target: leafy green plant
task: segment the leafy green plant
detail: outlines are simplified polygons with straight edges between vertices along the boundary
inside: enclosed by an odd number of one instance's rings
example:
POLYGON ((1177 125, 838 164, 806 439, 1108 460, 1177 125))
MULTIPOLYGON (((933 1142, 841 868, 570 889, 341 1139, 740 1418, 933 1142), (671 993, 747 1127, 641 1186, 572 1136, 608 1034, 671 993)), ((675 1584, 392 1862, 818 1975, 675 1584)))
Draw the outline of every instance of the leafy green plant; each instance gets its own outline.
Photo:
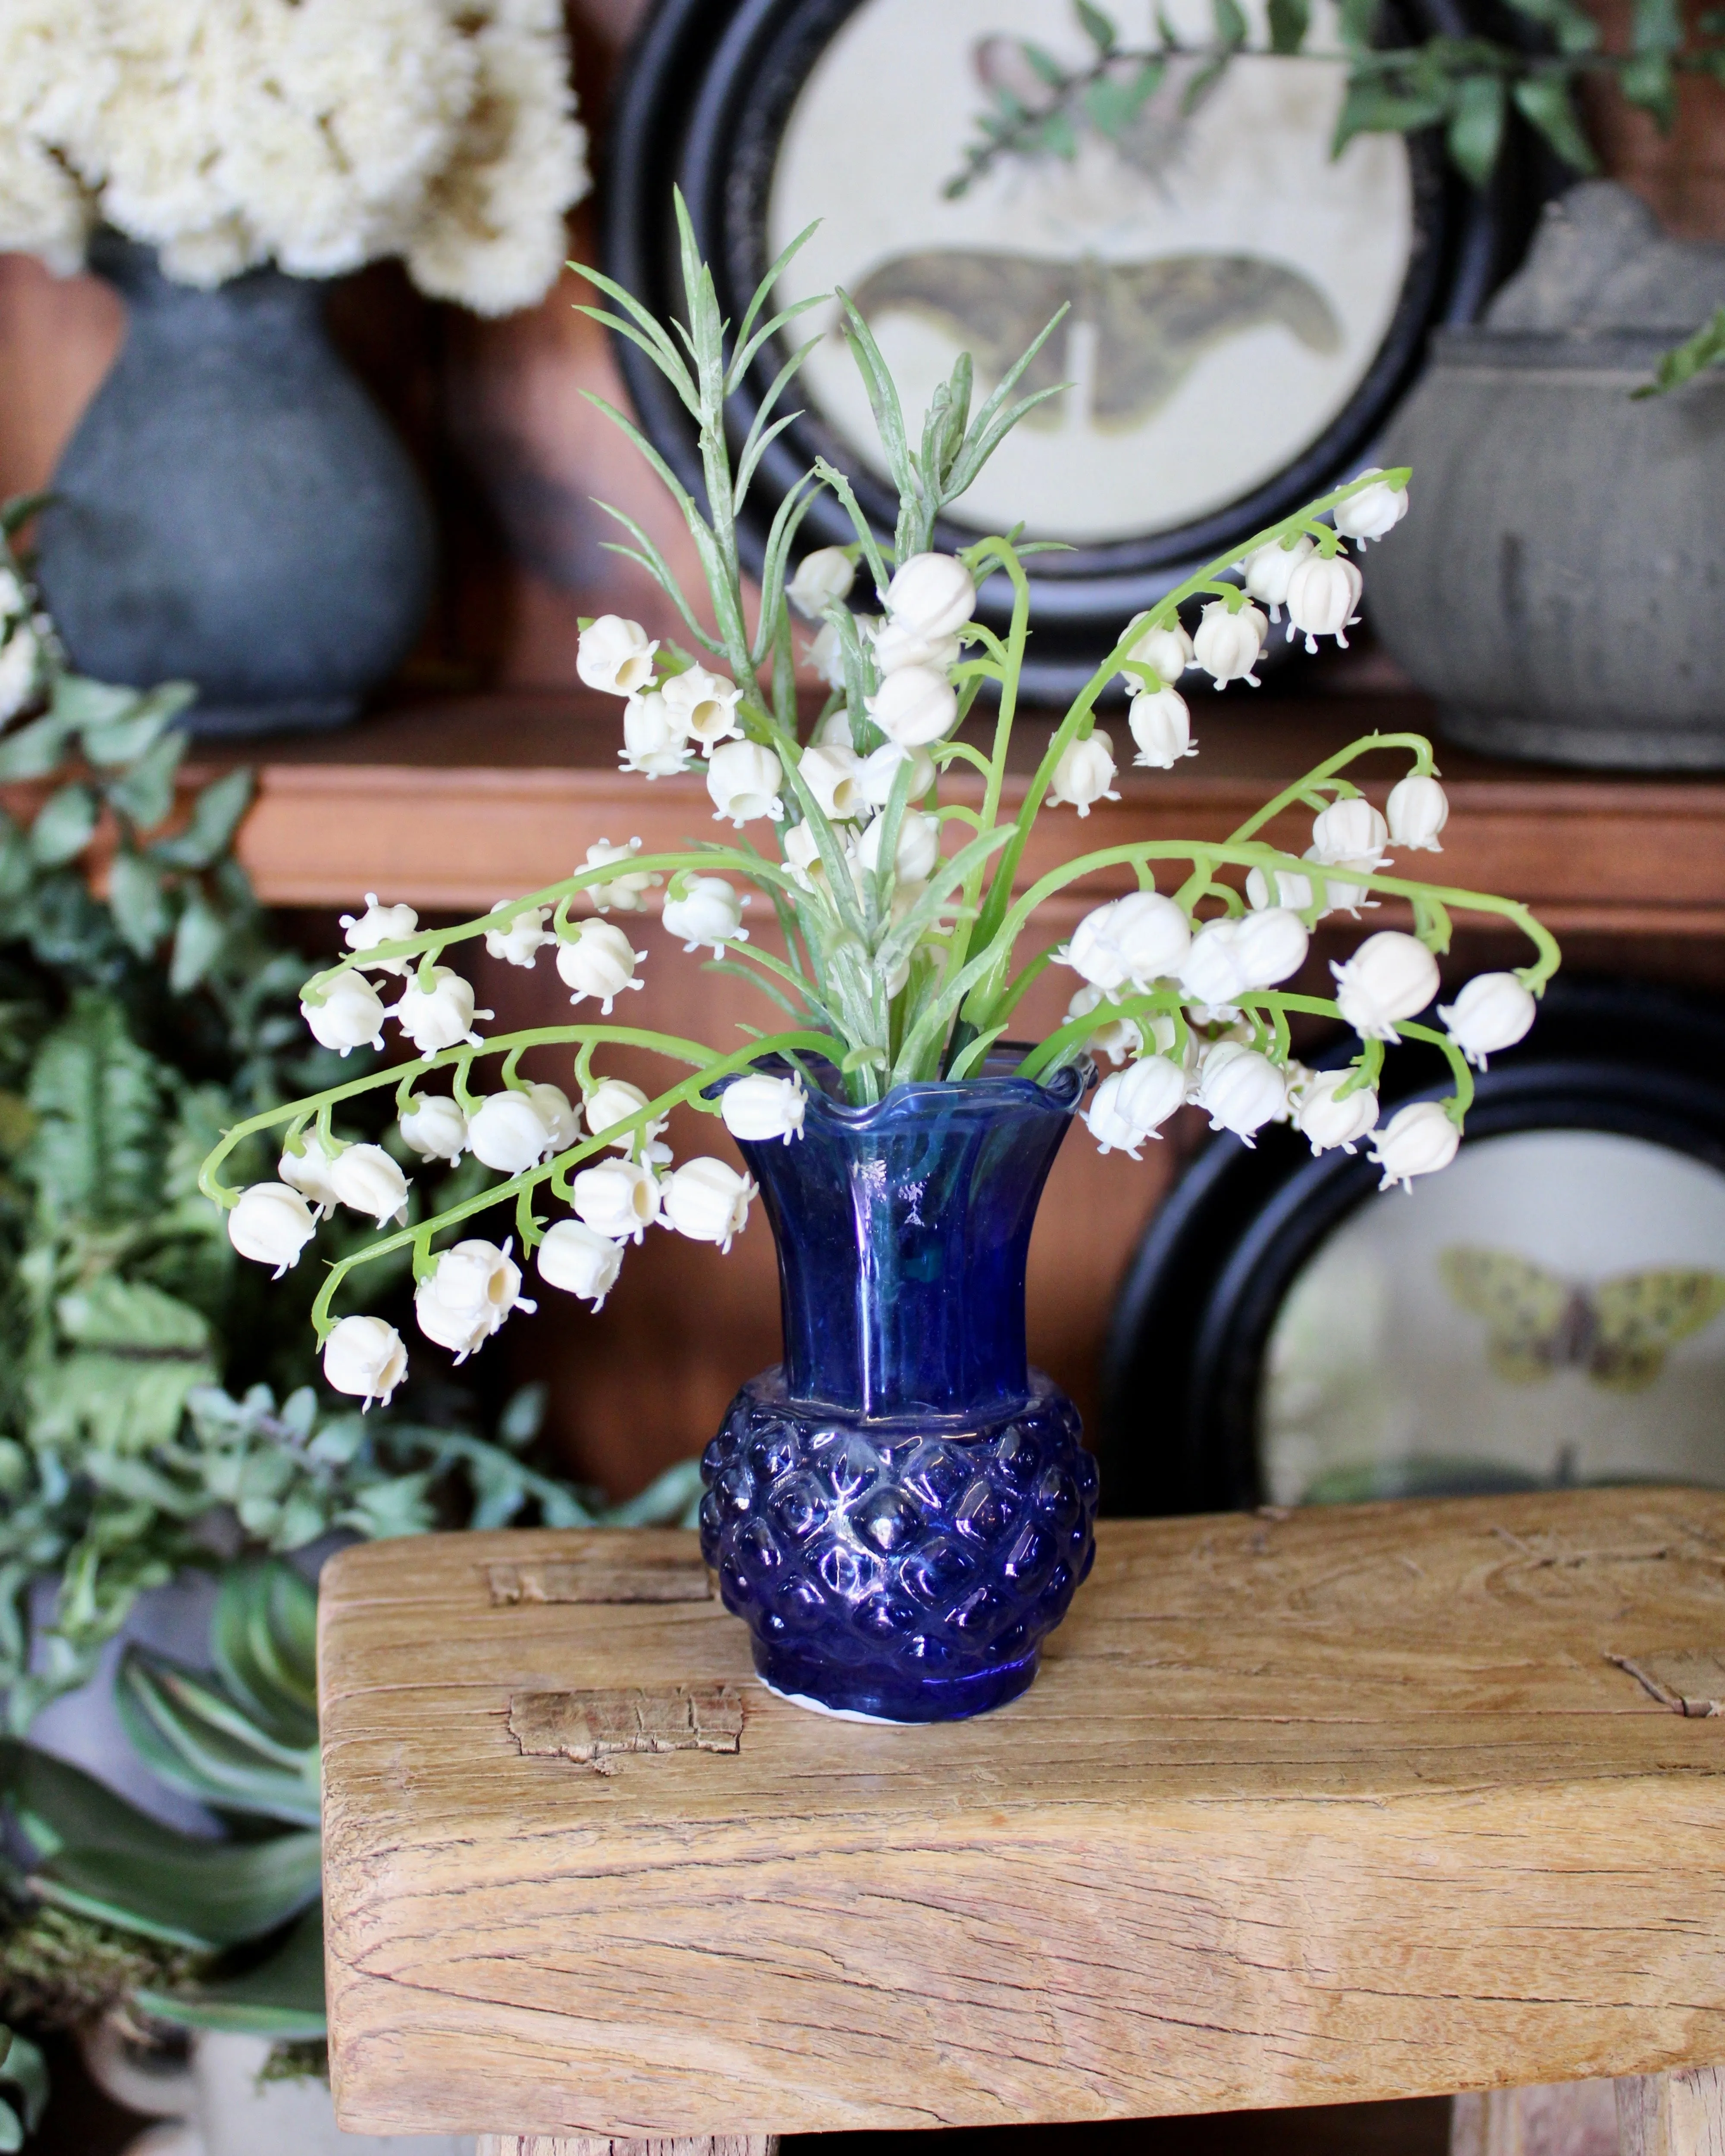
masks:
POLYGON ((1638 400, 1669 393, 1710 368, 1725 365, 1725 305, 1692 335, 1660 358, 1653 381, 1634 390, 1630 395, 1638 400))
POLYGON ((0 2085, 9 2093, 0 2098, 0 2152, 18 2150, 27 2133, 33 2132, 46 2105, 49 2077, 40 2053, 32 2043, 9 2028, 0 2027, 0 2085))

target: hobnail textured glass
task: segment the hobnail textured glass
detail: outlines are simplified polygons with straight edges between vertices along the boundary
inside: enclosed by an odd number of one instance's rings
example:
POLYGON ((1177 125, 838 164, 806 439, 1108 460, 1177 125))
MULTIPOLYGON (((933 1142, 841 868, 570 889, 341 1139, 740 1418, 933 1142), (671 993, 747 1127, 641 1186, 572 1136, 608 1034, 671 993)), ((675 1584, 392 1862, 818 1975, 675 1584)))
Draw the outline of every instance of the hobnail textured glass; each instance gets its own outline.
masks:
POLYGON ((1097 1476, 1071 1400, 1026 1361, 1024 1285, 1029 1240, 1041 1189, 1090 1073, 1070 1067, 1046 1086, 1009 1075, 1022 1050, 996 1053, 974 1080, 903 1086, 871 1108, 854 1109, 828 1090, 811 1095, 801 1138, 741 1146, 762 1190, 779 1257, 786 1360, 743 1386, 703 1459, 702 1543, 727 1607, 751 1625, 757 1670, 778 1691, 836 1710, 908 1722, 957 1718, 998 1707, 1029 1686, 1045 1635, 1060 1621, 1093 1559, 1097 1476))

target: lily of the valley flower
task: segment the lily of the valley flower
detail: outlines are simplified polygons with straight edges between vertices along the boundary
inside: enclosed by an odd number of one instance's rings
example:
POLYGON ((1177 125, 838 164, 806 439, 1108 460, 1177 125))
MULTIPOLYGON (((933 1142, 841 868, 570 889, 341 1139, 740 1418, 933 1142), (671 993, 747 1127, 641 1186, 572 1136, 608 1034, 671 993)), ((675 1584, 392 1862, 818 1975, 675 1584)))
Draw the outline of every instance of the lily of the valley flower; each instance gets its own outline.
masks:
POLYGON ((1494 972, 1476 976, 1466 984, 1451 1006, 1439 1005, 1437 1014, 1469 1062, 1486 1070, 1489 1055, 1516 1045, 1529 1032, 1537 1014, 1537 1004, 1532 993, 1512 973, 1494 972))
MULTIPOLYGON (((1124 658, 1135 665, 1149 668, 1165 685, 1177 681, 1194 662, 1194 640, 1178 621, 1168 627, 1146 629, 1127 649, 1124 658)), ((1146 687, 1140 675, 1127 672, 1122 675, 1129 696, 1136 696, 1146 687)), ((1149 617, 1142 612, 1128 625, 1128 633, 1149 617)))
POLYGON ((888 740, 907 750, 927 746, 942 738, 957 720, 957 695, 943 674, 924 666, 906 666, 885 677, 877 693, 865 700, 867 712, 888 740))
POLYGON ((526 1095, 546 1128, 549 1152, 561 1152, 574 1144, 581 1134, 581 1116, 562 1088, 547 1082, 531 1082, 525 1087, 526 1095))
POLYGON ((803 1134, 808 1096, 799 1073, 790 1077, 756 1071, 740 1078, 726 1088, 721 1101, 722 1120, 733 1137, 763 1142, 780 1138, 786 1144, 803 1134))
POLYGON ((942 673, 958 662, 962 654, 961 639, 956 635, 929 637, 895 619, 888 619, 879 630, 873 646, 876 669, 882 677, 912 665, 942 673))
POLYGON ((1249 603, 1232 612, 1224 600, 1219 599, 1205 606, 1192 645, 1196 663, 1212 675, 1219 691, 1228 681, 1242 678, 1253 686, 1260 685, 1254 670, 1261 653, 1269 624, 1261 609, 1249 603))
POLYGON ((1070 741, 1057 761, 1047 798, 1050 805, 1075 805, 1081 819, 1087 817, 1091 806, 1099 800, 1120 798, 1111 785, 1117 772, 1111 737, 1101 729, 1095 729, 1087 738, 1070 741))
POLYGON ((277 1279, 296 1263, 302 1250, 316 1233, 316 1218, 300 1192, 281 1182, 264 1182, 249 1187, 226 1216, 229 1243, 242 1257, 274 1268, 272 1277, 277 1279))
POLYGON ((552 1148, 552 1138, 542 1115, 525 1089, 506 1089, 486 1096, 467 1119, 468 1147, 482 1164, 506 1175, 517 1175, 538 1163, 552 1148))
POLYGON ((321 1363, 326 1380, 335 1391, 362 1399, 366 1410, 375 1401, 386 1405, 407 1373, 407 1357, 403 1343, 395 1328, 377 1317, 352 1314, 337 1322, 325 1342, 321 1363))
POLYGON ((1389 834, 1385 818, 1363 797, 1355 796, 1336 800, 1315 816, 1312 829, 1313 844, 1310 857, 1324 865, 1358 868, 1371 873, 1382 864, 1389 834))
POLYGON ((1096 1058, 1105 1057, 1116 1067, 1129 1058, 1142 1055, 1146 1045, 1142 1024, 1137 1019, 1106 1014, 1117 1007, 1101 988, 1088 983, 1071 997, 1065 1015, 1069 1022, 1101 1012, 1098 1024, 1085 1041, 1086 1052, 1096 1058))
POLYGON ((576 660, 578 676, 589 688, 621 696, 634 696, 651 681, 658 642, 649 639, 640 624, 612 613, 596 618, 578 636, 576 660))
POLYGON ((476 1017, 491 1018, 493 1012, 475 1010, 472 985, 451 968, 434 966, 418 968, 406 982, 402 994, 389 1011, 424 1058, 462 1043, 477 1047, 481 1039, 473 1029, 476 1017))
POLYGON ((413 1096, 409 1105, 400 1115, 397 1124, 404 1142, 420 1158, 458 1163, 467 1147, 467 1119, 459 1103, 448 1095, 413 1096))
POLYGON ((1392 789, 1386 805, 1388 832, 1390 842, 1412 850, 1442 851, 1438 837, 1448 821, 1449 803, 1440 782, 1433 776, 1409 773, 1392 789))
POLYGON ((1190 739, 1190 714, 1185 701, 1175 689, 1166 685, 1158 690, 1143 692, 1130 699, 1127 724, 1140 752, 1134 761, 1139 767, 1171 769, 1181 758, 1198 753, 1190 739))
POLYGON ((784 813, 779 793, 783 771, 778 755, 761 744, 747 741, 726 742, 714 751, 708 768, 706 782, 709 795, 715 803, 715 821, 730 820, 740 829, 746 822, 765 817, 780 821, 784 813))
POLYGON ((716 958, 721 957, 725 943, 748 941, 748 932, 741 926, 742 911, 747 902, 726 880, 714 876, 693 875, 678 879, 664 906, 662 918, 666 932, 684 941, 685 952, 692 952, 704 945, 711 945, 716 958))
MULTIPOLYGON (((588 1133, 598 1138, 631 1120, 649 1106, 649 1097, 640 1088, 624 1080, 602 1079, 585 1094, 582 1109, 588 1133)), ((668 1117, 662 1115, 640 1127, 639 1132, 632 1129, 607 1142, 624 1153, 634 1150, 639 1135, 643 1158, 649 1163, 670 1161, 670 1147, 655 1143, 668 1123, 668 1117)))
POLYGON ((735 1236, 746 1228, 749 1204, 757 1188, 752 1181, 716 1158, 703 1157, 687 1161, 673 1173, 664 1185, 662 1217, 664 1224, 691 1240, 715 1244, 726 1254, 735 1236))
POLYGON ((937 639, 954 635, 969 623, 975 607, 976 587, 968 567, 954 557, 928 552, 911 556, 896 570, 885 596, 889 618, 924 638, 937 639))
POLYGON ((1246 558, 1244 567, 1244 587, 1250 598, 1268 608, 1271 622, 1279 621, 1281 607, 1287 599, 1290 583, 1296 570, 1313 554, 1315 542, 1302 534, 1290 548, 1273 541, 1258 548, 1246 558))
MULTIPOLYGON (((614 906, 620 911, 644 911, 644 893, 656 887, 662 879, 649 873, 632 873, 614 877, 588 887, 598 912, 605 913, 614 906)), ((643 841, 638 837, 632 838, 626 845, 615 845, 603 836, 588 849, 584 860, 588 867, 606 866, 630 859, 640 851, 643 841)))
POLYGON ((1414 1176, 1439 1172, 1451 1163, 1459 1148, 1461 1133, 1440 1102, 1428 1101, 1412 1103, 1399 1111, 1376 1135, 1377 1143, 1368 1158, 1384 1170, 1379 1188, 1384 1191, 1399 1183, 1410 1193, 1414 1176))
MULTIPOLYGON (((359 916, 344 915, 339 918, 347 948, 358 954, 385 943, 407 940, 415 933, 418 925, 417 911, 409 905, 382 906, 375 891, 366 893, 366 911, 359 916)), ((408 957, 370 962, 370 970, 399 975, 406 973, 415 962, 408 957)))
POLYGON ((521 1296, 522 1276, 511 1257, 510 1243, 501 1247, 482 1239, 470 1239, 458 1243, 439 1254, 433 1270, 417 1283, 414 1299, 416 1321, 427 1337, 454 1353, 458 1365, 494 1335, 515 1308, 533 1314, 537 1304, 521 1296))
POLYGON ((691 740, 705 752, 710 752, 719 742, 740 734, 742 729, 735 714, 742 692, 732 680, 697 665, 665 680, 660 690, 667 707, 691 740))
POLYGON ((1433 953, 1414 937, 1396 931, 1382 931, 1367 938, 1346 963, 1331 964, 1337 983, 1336 1004, 1343 1019, 1363 1039, 1397 1041, 1396 1023, 1413 1019, 1430 1004, 1439 988, 1439 971, 1433 953))
POLYGON ((890 740, 862 760, 856 783, 862 799, 875 809, 886 808, 901 767, 908 762, 911 767, 906 798, 911 803, 923 798, 935 782, 936 773, 933 761, 924 747, 906 748, 890 740))
MULTIPOLYGON (((907 808, 901 819, 892 866, 899 886, 923 884, 933 872, 940 860, 940 825, 936 817, 907 808)), ((886 819, 876 819, 863 832, 855 849, 858 866, 872 873, 878 870, 886 819)))
POLYGON ((541 1277, 549 1286, 589 1302, 597 1314, 620 1274, 624 1247, 577 1219, 563 1219, 551 1224, 541 1243, 534 1260, 541 1277))
POLYGON ((381 1050, 385 1010, 375 987, 359 973, 349 969, 326 985, 318 1000, 306 995, 300 1003, 301 1015, 317 1043, 345 1056, 353 1049, 365 1045, 381 1050))
MULTIPOLYGON (((1409 511, 1409 495, 1406 487, 1393 490, 1382 482, 1363 488, 1336 506, 1332 518, 1336 530, 1346 537, 1362 542, 1383 538, 1409 511)), ((1382 468, 1371 467, 1359 477, 1373 477, 1382 468)))
POLYGON ((597 1233, 615 1241, 642 1240, 645 1228, 660 1219, 664 1188, 649 1168, 633 1161, 618 1158, 581 1171, 574 1178, 572 1185, 575 1210, 582 1220, 597 1233))
POLYGON ((1252 986, 1240 947, 1238 922, 1224 917, 1207 922, 1197 931, 1177 975, 1182 988, 1189 1000, 1217 1009, 1231 1009, 1237 998, 1252 986))
POLYGON ((300 1151, 295 1152, 291 1144, 285 1147, 278 1163, 277 1173, 280 1181, 302 1194, 316 1209, 318 1219, 328 1216, 339 1201, 332 1180, 333 1166, 341 1150, 340 1143, 326 1143, 321 1132, 314 1126, 300 1133, 300 1151))
POLYGON ((1304 1072, 1291 1091, 1293 1124, 1307 1139, 1314 1155, 1337 1147, 1352 1155, 1358 1141, 1370 1135, 1377 1122, 1380 1104, 1374 1089, 1361 1086, 1342 1099, 1337 1097, 1341 1088, 1357 1075, 1350 1070, 1304 1072))
MULTIPOLYGON (((538 950, 555 939, 544 927, 551 909, 542 906, 521 909, 505 927, 485 931, 485 941, 488 956, 517 967, 530 968, 535 964, 538 950)), ((506 910, 512 902, 501 899, 490 908, 494 913, 506 910)))
POLYGON ((408 1204, 408 1183, 399 1166, 383 1148, 372 1143, 346 1145, 336 1155, 329 1170, 329 1186, 336 1201, 349 1209, 372 1218, 380 1227, 391 1219, 405 1224, 408 1204))
POLYGON ((1363 585, 1360 572, 1352 562, 1339 553, 1330 558, 1312 555, 1299 565, 1290 579, 1286 598, 1288 638, 1304 633, 1307 653, 1316 653, 1318 636, 1332 635, 1339 647, 1347 648, 1346 629, 1357 620, 1356 608, 1363 585))
POLYGON ((1205 1052, 1199 1067, 1195 1093, 1196 1104, 1210 1115, 1212 1130, 1230 1130, 1253 1146, 1255 1131, 1284 1113, 1288 1096, 1285 1074, 1266 1056, 1240 1042, 1224 1040, 1216 1043, 1205 1052))
POLYGON ((1146 1055, 1102 1077, 1084 1118, 1102 1155, 1117 1148, 1135 1160, 1142 1158, 1137 1149, 1145 1140, 1159 1136, 1159 1128, 1185 1101, 1185 1083, 1180 1067, 1164 1055, 1146 1055))
POLYGON ((803 557, 785 589, 789 603, 809 621, 821 621, 828 607, 846 598, 854 585, 856 567, 842 547, 832 547, 818 549, 803 557))
POLYGON ((655 690, 632 696, 625 708, 624 721, 624 747, 619 757, 623 768, 645 775, 649 779, 679 773, 687 767, 691 751, 687 731, 661 692, 655 690))
POLYGON ((1249 872, 1245 884, 1248 903, 1255 911, 1278 906, 1304 912, 1315 904, 1312 879, 1296 871, 1277 869, 1267 875, 1262 868, 1254 866, 1249 872))
POLYGON ((648 955, 633 949, 628 935, 609 921, 590 919, 578 923, 571 937, 559 941, 556 964, 560 977, 571 991, 572 1005, 590 997, 600 1000, 602 1014, 609 1015, 616 996, 628 989, 640 989, 644 984, 634 976, 635 965, 648 955))
POLYGON ((1296 911, 1286 906, 1251 911, 1233 923, 1235 953, 1247 988, 1269 988, 1283 982, 1299 971, 1307 957, 1310 937, 1296 911))
POLYGON ((1095 909, 1081 921, 1060 961, 1074 968, 1086 981, 1107 992, 1128 983, 1147 991, 1157 978, 1178 975, 1192 942, 1192 931, 1185 916, 1173 901, 1153 891, 1139 891, 1095 909))
POLYGON ((863 760, 850 747, 834 745, 809 747, 803 752, 797 765, 800 776, 824 814, 831 819, 848 820, 866 814, 868 804, 861 794, 860 779, 863 760))

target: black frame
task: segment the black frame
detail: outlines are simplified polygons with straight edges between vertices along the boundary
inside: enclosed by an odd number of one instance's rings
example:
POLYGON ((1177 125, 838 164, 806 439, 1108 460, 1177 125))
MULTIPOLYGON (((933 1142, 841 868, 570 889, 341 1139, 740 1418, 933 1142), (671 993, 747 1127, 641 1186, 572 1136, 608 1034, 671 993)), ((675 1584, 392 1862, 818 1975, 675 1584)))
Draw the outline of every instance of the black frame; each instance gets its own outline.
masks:
MULTIPOLYGON (((1103 1510, 1122 1516, 1228 1510, 1259 1504, 1256 1417, 1262 1360, 1276 1318, 1291 1285, 1325 1237, 1376 1192, 1379 1173, 1361 1152, 1312 1155, 1303 1138, 1281 1126, 1260 1133, 1255 1152, 1225 1134, 1206 1145, 1158 1211, 1132 1266, 1117 1305, 1106 1363, 1101 1443, 1103 1510), (1147 1423, 1146 1405, 1158 1402, 1158 1424, 1147 1423)), ((1652 1141, 1725 1171, 1725 1009, 1663 988, 1615 980, 1571 981, 1559 976, 1527 1042, 1481 1074, 1464 1142, 1538 1127, 1596 1130, 1652 1141)), ((1409 1045, 1385 1060, 1384 1109, 1451 1090, 1438 1051, 1409 1045)), ((1358 1045, 1344 1036, 1314 1064, 1344 1063, 1358 1045)))
MULTIPOLYGON (((681 310, 670 180, 682 187, 702 254, 714 267, 721 310, 735 321, 768 264, 762 237, 766 203, 783 126, 816 58, 862 0, 662 0, 636 44, 612 113, 603 233, 606 270, 661 316, 681 310)), ((1527 236, 1529 191, 1512 154, 1486 193, 1476 194, 1448 171, 1435 138, 1410 137, 1417 223, 1424 236, 1384 346, 1348 407, 1307 452, 1249 495, 1173 531, 1034 558, 1030 571, 1037 637, 1024 678, 1033 694, 1069 695, 1087 678, 1100 645, 1200 564, 1355 470, 1420 367, 1431 328, 1473 320, 1527 236)), ((786 430, 763 458, 739 534, 747 563, 757 571, 777 501, 819 454, 846 470, 877 533, 891 536, 896 499, 812 413, 786 430)), ((631 344, 619 342, 619 357, 644 429, 699 499, 701 477, 691 420, 663 377, 631 344)), ((1465 0, 1394 0, 1419 32, 1464 33, 1471 24, 1465 0)), ((805 547, 846 542, 855 536, 840 505, 823 493, 802 526, 805 547)), ((781 360, 770 348, 757 361, 732 408, 739 440, 781 360)), ((966 528, 941 526, 936 544, 953 548, 976 536, 966 528)), ((980 618, 1001 619, 1010 597, 985 594, 980 618)))

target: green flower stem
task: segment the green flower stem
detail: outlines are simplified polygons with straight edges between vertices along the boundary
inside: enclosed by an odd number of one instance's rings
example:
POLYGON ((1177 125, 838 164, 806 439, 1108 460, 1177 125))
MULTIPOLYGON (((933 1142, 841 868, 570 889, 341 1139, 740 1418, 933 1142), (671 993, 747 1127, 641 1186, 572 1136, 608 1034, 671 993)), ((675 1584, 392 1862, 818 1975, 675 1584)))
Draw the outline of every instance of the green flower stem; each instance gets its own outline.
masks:
POLYGON ((1230 844, 1248 841, 1286 809, 1305 802, 1306 797, 1363 755, 1381 750, 1407 749, 1414 754, 1413 775, 1435 776, 1436 769, 1430 739, 1415 732, 1373 733, 1355 741, 1302 776, 1254 814, 1229 835, 1230 844))

